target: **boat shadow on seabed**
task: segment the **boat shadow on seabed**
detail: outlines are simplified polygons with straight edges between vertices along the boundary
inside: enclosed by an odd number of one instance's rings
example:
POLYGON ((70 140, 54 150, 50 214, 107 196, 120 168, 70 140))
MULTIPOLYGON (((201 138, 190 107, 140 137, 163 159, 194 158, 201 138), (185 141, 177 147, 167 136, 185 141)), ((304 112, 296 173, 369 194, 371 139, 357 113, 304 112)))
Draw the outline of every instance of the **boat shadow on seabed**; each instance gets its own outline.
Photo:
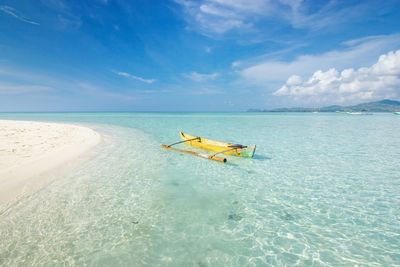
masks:
MULTIPOLYGON (((262 161, 271 160, 272 158, 263 155, 257 154, 255 154, 251 160, 240 158, 242 159, 238 159, 233 157, 227 157, 227 161, 225 164, 229 166, 241 167, 251 165, 249 166, 253 165, 250 163, 253 161, 262 161)), ((245 171, 250 173, 252 172, 251 170, 245 171)))
POLYGON ((255 160, 261 160, 259 161, 265 160, 269 160, 273 159, 267 156, 261 155, 256 153, 253 157, 252 159, 255 160))

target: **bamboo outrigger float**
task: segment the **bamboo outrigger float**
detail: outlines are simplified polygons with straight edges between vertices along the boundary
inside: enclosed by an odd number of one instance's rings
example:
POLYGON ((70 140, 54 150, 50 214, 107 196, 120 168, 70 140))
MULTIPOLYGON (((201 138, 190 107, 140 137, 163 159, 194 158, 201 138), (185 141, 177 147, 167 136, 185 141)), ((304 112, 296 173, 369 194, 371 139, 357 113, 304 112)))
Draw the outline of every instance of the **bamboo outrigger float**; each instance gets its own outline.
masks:
POLYGON ((168 145, 161 145, 163 148, 174 151, 208 159, 224 163, 228 161, 225 157, 221 157, 222 154, 235 156, 252 158, 254 155, 257 146, 247 146, 211 140, 209 139, 191 135, 181 132, 180 133, 181 141, 168 145), (205 154, 194 151, 187 150, 173 147, 173 146, 184 143, 193 147, 199 148, 205 150, 212 151, 216 153, 210 154, 205 154))

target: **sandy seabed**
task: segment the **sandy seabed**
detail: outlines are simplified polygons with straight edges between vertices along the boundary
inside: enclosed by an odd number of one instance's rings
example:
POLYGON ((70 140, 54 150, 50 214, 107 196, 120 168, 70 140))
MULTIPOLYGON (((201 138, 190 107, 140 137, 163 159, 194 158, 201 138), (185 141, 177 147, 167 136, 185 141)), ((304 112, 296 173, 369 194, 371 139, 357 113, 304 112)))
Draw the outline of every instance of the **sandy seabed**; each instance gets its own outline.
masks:
POLYGON ((40 189, 54 179, 54 175, 49 175, 50 171, 60 168, 83 155, 98 144, 101 139, 100 134, 90 128, 71 124, 24 121, 0 120, 0 205, 9 204, 40 189))

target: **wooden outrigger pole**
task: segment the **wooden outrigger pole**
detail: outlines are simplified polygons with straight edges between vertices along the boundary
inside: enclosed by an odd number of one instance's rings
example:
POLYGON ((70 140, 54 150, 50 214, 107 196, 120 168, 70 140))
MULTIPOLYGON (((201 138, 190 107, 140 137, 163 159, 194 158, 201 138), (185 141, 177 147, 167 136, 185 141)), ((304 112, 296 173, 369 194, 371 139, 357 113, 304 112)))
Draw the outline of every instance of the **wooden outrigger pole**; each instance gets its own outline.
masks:
POLYGON ((166 145, 162 144, 161 147, 168 150, 172 150, 177 152, 191 155, 203 158, 220 162, 224 163, 228 161, 227 160, 226 158, 215 156, 220 153, 217 153, 212 155, 204 154, 198 152, 187 150, 176 148, 171 146, 173 146, 182 143, 189 142, 195 140, 201 140, 201 138, 199 137, 195 137, 197 138, 194 138, 177 142, 169 145, 166 145))

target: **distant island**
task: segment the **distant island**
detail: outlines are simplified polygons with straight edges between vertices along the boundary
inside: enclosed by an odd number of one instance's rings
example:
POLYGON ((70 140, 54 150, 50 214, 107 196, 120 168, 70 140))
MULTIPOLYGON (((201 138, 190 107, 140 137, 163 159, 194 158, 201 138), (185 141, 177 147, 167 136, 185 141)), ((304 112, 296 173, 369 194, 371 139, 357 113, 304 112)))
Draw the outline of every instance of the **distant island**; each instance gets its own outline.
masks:
POLYGON ((306 108, 302 107, 286 108, 278 108, 269 110, 265 109, 264 110, 258 109, 249 109, 248 112, 400 112, 400 101, 385 99, 386 100, 377 101, 373 102, 363 103, 351 106, 345 106, 335 105, 318 108, 306 108))

